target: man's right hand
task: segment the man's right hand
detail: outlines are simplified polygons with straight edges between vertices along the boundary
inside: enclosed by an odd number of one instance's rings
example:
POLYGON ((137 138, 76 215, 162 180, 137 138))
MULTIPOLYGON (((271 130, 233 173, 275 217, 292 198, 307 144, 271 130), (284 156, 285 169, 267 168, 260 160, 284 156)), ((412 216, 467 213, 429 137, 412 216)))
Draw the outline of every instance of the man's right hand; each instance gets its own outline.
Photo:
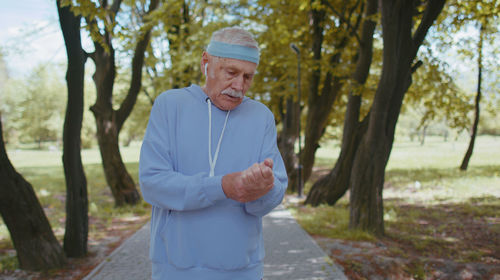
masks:
POLYGON ((273 161, 268 158, 262 162, 254 164, 244 171, 227 174, 222 179, 222 188, 227 197, 243 203, 253 201, 263 196, 269 192, 274 185, 273 165, 273 161))

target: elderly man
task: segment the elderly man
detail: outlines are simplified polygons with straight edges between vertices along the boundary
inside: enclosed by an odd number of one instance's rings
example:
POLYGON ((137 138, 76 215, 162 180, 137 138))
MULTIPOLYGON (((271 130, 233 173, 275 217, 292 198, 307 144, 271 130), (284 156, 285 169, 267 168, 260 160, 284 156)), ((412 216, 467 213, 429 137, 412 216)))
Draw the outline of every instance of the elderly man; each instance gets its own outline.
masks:
POLYGON ((153 279, 254 280, 262 279, 264 253, 262 231, 262 217, 282 202, 287 185, 287 177, 284 165, 276 144, 276 129, 273 114, 265 105, 244 96, 252 82, 259 60, 259 50, 256 42, 247 31, 235 27, 221 29, 213 34, 211 41, 201 59, 201 69, 206 78, 204 87, 193 85, 186 88, 170 90, 162 94, 155 100, 141 150, 139 175, 142 192, 145 200, 152 205, 150 257, 153 263, 153 279))

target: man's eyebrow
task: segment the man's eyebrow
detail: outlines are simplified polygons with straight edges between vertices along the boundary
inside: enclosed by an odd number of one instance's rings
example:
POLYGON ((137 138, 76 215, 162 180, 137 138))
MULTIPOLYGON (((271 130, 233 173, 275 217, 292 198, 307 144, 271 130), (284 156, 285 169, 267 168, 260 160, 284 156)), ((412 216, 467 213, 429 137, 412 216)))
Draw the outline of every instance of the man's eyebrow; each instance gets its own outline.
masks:
POLYGON ((240 68, 236 66, 230 65, 229 65, 225 67, 226 69, 227 70, 241 72, 247 75, 255 75, 257 72, 257 70, 255 70, 252 72, 247 72, 240 68))

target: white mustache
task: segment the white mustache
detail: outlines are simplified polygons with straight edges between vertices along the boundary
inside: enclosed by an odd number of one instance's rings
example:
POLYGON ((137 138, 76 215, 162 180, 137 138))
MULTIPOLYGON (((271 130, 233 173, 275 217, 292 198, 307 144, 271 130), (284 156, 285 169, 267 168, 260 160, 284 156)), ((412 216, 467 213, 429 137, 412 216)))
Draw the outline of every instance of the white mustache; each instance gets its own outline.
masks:
POLYGON ((240 99, 244 97, 244 95, 242 91, 237 91, 230 88, 228 88, 224 90, 220 93, 223 94, 228 95, 233 97, 240 98, 240 99))

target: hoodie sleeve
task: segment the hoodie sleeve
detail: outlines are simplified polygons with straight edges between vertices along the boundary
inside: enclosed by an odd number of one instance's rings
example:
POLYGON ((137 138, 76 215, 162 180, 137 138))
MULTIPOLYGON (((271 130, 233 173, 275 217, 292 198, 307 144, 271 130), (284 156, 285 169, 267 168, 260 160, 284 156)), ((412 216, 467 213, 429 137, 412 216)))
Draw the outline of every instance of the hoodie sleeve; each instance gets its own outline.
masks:
POLYGON ((275 180, 273 188, 265 195, 257 200, 246 203, 245 208, 247 213, 260 217, 262 217, 270 212, 282 202, 288 183, 288 179, 285 166, 277 145, 277 133, 273 115, 269 112, 271 117, 268 120, 260 157, 259 162, 260 162, 267 158, 271 158, 273 161, 273 171, 275 180))
POLYGON ((175 116, 175 114, 169 114, 165 98, 165 94, 157 98, 153 106, 141 149, 139 164, 139 181, 144 200, 154 206, 179 211, 201 209, 212 205, 219 200, 226 199, 221 183, 222 177, 220 176, 209 177, 204 173, 188 176, 180 173, 174 170, 174 163, 171 140, 172 138, 167 134, 173 130, 168 126, 175 125, 175 119, 169 119, 169 116, 175 116))

